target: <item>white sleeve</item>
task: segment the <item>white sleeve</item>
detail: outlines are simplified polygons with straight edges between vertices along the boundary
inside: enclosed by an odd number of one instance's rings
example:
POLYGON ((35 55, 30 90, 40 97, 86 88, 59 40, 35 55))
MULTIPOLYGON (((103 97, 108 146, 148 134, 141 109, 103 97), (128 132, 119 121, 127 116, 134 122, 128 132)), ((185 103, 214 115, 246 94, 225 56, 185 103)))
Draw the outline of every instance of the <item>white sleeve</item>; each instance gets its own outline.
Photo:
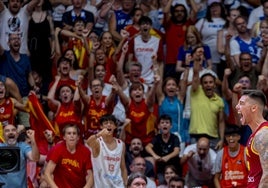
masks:
POLYGON ((238 43, 235 39, 232 39, 230 43, 230 52, 231 56, 233 56, 241 53, 239 44, 238 43))

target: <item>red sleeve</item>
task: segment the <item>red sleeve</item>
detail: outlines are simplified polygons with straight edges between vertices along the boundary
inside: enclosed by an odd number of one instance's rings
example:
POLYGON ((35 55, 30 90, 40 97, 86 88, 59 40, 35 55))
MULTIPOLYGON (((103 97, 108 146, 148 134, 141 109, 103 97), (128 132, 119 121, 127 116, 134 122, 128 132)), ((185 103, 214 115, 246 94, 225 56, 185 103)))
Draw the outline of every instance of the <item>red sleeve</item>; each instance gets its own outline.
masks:
POLYGON ((160 39, 157 53, 157 61, 160 62, 164 60, 163 49, 163 43, 162 39, 160 39))
POLYGON ((129 41, 128 50, 128 54, 132 54, 130 53, 134 54, 134 38, 129 41))

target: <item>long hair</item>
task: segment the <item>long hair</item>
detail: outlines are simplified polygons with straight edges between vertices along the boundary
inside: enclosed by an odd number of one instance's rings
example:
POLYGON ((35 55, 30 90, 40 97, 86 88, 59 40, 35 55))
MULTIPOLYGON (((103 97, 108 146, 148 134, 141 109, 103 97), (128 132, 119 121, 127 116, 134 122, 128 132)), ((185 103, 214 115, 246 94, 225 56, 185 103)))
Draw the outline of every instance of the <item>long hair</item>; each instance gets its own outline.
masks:
MULTIPOLYGON (((206 18, 208 22, 213 22, 211 12, 211 7, 213 6, 209 5, 211 6, 208 6, 205 18, 206 18)), ((220 17, 225 20, 226 20, 226 16, 225 9, 222 3, 219 3, 219 5, 221 9, 221 13, 220 17)))
POLYGON ((185 33, 184 49, 187 50, 188 48, 187 39, 187 35, 188 33, 192 33, 196 38, 196 45, 201 46, 203 45, 202 41, 202 37, 200 33, 194 25, 190 25, 190 27, 189 25, 185 33))

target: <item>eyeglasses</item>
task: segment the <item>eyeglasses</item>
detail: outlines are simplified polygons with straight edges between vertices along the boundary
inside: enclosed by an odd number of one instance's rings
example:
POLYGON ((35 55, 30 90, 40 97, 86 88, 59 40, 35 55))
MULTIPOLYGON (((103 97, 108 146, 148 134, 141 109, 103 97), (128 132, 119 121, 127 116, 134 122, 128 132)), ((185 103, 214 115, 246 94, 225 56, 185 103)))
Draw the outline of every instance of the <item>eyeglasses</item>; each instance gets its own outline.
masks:
POLYGON ((144 163, 138 163, 134 164, 137 166, 141 166, 145 167, 147 165, 144 163))
POLYGON ((93 87, 91 88, 100 87, 101 87, 101 84, 96 84, 91 86, 93 87))
POLYGON ((203 168, 202 166, 202 162, 203 161, 199 160, 197 162, 198 167, 198 171, 202 172, 203 168))
POLYGON ((239 83, 244 84, 242 83, 248 84, 251 82, 248 80, 240 80, 239 83))

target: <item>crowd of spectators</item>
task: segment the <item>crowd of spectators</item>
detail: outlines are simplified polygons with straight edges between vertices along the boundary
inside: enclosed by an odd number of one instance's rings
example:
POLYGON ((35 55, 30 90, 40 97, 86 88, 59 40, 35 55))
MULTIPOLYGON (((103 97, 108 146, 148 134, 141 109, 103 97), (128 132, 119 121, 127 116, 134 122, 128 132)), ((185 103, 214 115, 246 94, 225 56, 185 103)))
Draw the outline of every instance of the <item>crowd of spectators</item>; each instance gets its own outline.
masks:
POLYGON ((240 117, 235 108, 244 89, 260 89, 268 96, 268 0, 91 0, 10 0, 0 2, 0 135, 1 146, 17 146, 21 148, 21 171, 0 175, 0 182, 6 183, 3 187, 72 187, 146 187, 212 187, 242 187, 247 177, 246 172, 245 161, 241 153, 251 132, 249 127, 240 123, 240 117), (232 157, 239 154, 240 166, 233 168, 232 157), (22 181, 13 181, 14 176, 19 176, 22 181))

